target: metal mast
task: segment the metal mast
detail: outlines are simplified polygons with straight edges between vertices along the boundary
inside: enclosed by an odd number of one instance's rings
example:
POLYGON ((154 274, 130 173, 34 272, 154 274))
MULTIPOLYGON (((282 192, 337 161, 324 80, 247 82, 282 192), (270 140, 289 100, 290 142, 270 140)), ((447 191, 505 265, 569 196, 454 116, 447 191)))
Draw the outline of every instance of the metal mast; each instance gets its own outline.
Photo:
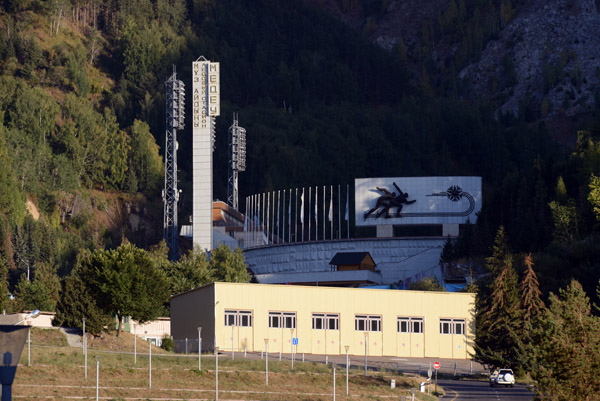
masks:
POLYGON ((169 249, 169 260, 176 260, 178 252, 178 230, 177 205, 179 198, 179 191, 177 187, 177 146, 178 148, 176 133, 184 128, 184 106, 185 96, 184 83, 176 78, 175 66, 173 66, 173 74, 169 77, 165 83, 166 91, 166 123, 165 146, 165 179, 164 188, 162 194, 164 206, 164 214, 163 235, 169 249))
POLYGON ((228 176, 227 199, 228 205, 232 206, 235 210, 239 210, 238 206, 238 172, 243 172, 246 168, 246 129, 238 126, 238 117, 235 112, 233 115, 233 123, 228 131, 228 149, 229 159, 228 176))

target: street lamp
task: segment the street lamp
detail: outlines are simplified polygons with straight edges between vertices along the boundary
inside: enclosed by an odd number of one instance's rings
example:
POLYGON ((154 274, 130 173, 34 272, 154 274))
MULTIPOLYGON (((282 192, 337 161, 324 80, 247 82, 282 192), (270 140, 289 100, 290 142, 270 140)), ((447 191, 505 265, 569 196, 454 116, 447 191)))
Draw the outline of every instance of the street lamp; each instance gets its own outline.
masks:
MULTIPOLYGON (((37 318, 39 316, 40 312, 40 311, 36 309, 29 313, 21 320, 16 323, 15 326, 29 319, 37 318)), ((30 333, 31 329, 29 326, 28 332, 28 336, 27 340, 28 344, 28 366, 30 366, 30 348, 31 344, 30 333)))
POLYGON ((269 339, 267 338, 264 339, 265 344, 265 348, 266 364, 266 385, 268 385, 268 343, 269 339))
POLYGON ((349 361, 348 356, 349 346, 347 345, 345 346, 346 356, 346 394, 348 397, 348 384, 349 366, 349 361))
POLYGON ((7 325, 0 325, 0 348, 1 352, 0 365, 0 383, 2 384, 1 401, 11 401, 12 397, 12 385, 17 367, 26 338, 25 331, 26 327, 11 326, 7 325))
POLYGON ((16 323, 14 324, 17 325, 18 325, 28 319, 32 318, 36 318, 39 316, 40 312, 40 311, 36 309, 29 313, 25 315, 25 317, 16 323))
POLYGON ((198 356, 198 369, 200 372, 201 368, 201 356, 202 344, 202 340, 201 335, 202 327, 199 327, 197 328, 198 332, 198 341, 199 345, 198 356))
POLYGON ((365 343, 365 365, 364 363, 365 376, 367 376, 367 348, 368 332, 365 331, 364 333, 365 343))

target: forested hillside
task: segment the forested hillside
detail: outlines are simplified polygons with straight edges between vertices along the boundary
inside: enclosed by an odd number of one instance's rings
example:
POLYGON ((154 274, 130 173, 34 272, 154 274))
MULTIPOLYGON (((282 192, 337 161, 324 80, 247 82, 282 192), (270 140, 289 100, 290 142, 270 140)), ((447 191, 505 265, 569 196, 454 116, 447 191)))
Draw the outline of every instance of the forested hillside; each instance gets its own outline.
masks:
MULTIPOLYGON (((592 208, 600 206, 596 176, 600 173, 600 106, 595 102, 584 118, 570 120, 570 136, 579 138, 574 148, 560 148, 553 139, 558 127, 528 117, 528 104, 523 104, 513 118, 496 118, 496 104, 489 99, 460 99, 461 81, 431 76, 429 58, 407 60, 403 51, 390 52, 374 45, 364 31, 354 30, 327 13, 296 0, 132 0, 128 1, 72 0, 4 0, 0 13, 0 187, 0 261, 7 290, 17 296, 17 303, 4 300, 5 307, 34 307, 36 300, 19 301, 33 284, 44 287, 52 309, 57 304, 59 282, 87 259, 86 252, 116 248, 125 238, 145 250, 160 240, 162 224, 162 150, 164 138, 164 82, 176 65, 178 76, 190 87, 191 63, 200 56, 221 63, 221 116, 217 120, 217 141, 215 155, 215 196, 224 200, 226 189, 227 132, 233 111, 239 113, 240 125, 247 129, 247 171, 240 175, 240 197, 253 193, 296 186, 352 183, 353 178, 375 176, 482 175, 485 203, 473 236, 463 239, 452 258, 479 260, 488 255, 499 226, 504 225, 508 243, 514 252, 532 252, 544 295, 578 277, 591 297, 599 280, 598 222, 592 208)), ((191 129, 179 133, 181 182, 183 201, 180 221, 187 221, 190 209, 191 129)), ((482 52, 465 52, 463 64, 476 59, 482 52)), ((494 34, 488 32, 480 38, 482 48, 494 34)))

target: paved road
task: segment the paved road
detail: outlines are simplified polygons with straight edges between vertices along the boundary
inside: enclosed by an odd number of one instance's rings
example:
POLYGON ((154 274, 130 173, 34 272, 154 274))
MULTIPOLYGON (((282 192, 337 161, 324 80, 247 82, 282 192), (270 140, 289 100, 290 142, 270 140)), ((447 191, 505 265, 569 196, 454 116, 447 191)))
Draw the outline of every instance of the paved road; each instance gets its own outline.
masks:
POLYGON ((516 384, 514 388, 506 387, 489 387, 489 383, 484 381, 473 381, 439 380, 438 384, 446 389, 446 394, 443 398, 444 400, 457 401, 470 400, 475 401, 532 401, 534 393, 524 386, 516 384))

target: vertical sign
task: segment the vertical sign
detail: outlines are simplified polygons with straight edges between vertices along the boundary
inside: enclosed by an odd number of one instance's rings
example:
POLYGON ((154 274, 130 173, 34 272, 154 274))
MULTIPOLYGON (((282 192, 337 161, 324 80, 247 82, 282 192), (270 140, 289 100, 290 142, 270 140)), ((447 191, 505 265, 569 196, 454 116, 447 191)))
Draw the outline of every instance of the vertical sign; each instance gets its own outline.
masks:
POLYGON ((213 177, 212 168, 213 160, 212 155, 215 126, 215 117, 220 114, 220 88, 219 63, 210 62, 201 57, 199 61, 193 62, 193 84, 192 88, 193 92, 193 124, 192 148, 193 156, 193 199, 192 222, 192 235, 193 245, 208 251, 212 250, 212 217, 213 177))

